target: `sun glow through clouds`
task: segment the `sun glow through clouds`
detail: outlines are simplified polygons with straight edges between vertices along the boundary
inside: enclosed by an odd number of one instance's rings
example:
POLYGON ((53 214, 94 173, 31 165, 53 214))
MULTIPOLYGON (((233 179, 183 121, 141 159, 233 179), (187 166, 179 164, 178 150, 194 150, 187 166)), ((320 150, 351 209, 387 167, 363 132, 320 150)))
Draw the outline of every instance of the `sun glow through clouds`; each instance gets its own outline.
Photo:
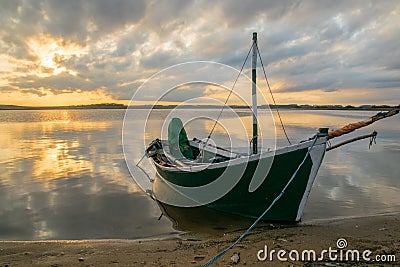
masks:
POLYGON ((78 45, 77 44, 48 36, 41 36, 38 38, 34 38, 30 39, 27 43, 33 55, 38 58, 38 62, 40 66, 48 69, 52 69, 53 73, 44 72, 40 70, 35 74, 41 77, 48 77, 52 75, 57 75, 63 72, 67 72, 71 75, 76 76, 77 72, 64 66, 65 62, 74 57, 80 57, 87 54, 87 49, 78 45))

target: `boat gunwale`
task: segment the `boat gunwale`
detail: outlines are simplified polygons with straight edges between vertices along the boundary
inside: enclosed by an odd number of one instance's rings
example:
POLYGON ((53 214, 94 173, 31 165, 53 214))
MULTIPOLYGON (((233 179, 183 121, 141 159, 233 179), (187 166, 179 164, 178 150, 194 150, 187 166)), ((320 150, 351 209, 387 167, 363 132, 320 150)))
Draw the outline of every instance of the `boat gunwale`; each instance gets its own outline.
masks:
MULTIPOLYGON (((215 163, 194 164, 192 165, 188 164, 185 166, 179 166, 175 164, 174 166, 166 166, 159 164, 156 160, 152 159, 153 163, 159 168, 164 171, 181 172, 198 172, 207 169, 215 169, 227 167, 264 159, 272 156, 279 155, 297 150, 306 148, 311 147, 314 142, 314 138, 300 143, 294 144, 274 150, 270 151, 266 151, 262 153, 249 155, 231 159, 226 161, 215 163)), ((314 146, 325 145, 327 141, 326 137, 325 136, 319 137, 314 146)))

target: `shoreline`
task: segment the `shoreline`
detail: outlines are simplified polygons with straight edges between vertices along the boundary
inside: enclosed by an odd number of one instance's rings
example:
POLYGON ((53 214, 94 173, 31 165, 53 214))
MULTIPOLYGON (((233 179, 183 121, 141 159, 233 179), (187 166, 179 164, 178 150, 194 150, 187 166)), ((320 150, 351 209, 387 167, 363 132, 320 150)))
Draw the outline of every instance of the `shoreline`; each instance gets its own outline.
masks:
MULTIPOLYGON (((306 222, 292 226, 272 224, 255 228, 237 245, 230 251, 211 266, 337 266, 398 266, 400 261, 400 213, 392 213, 353 218, 340 218, 322 222, 306 222), (366 261, 362 259, 349 261, 339 260, 333 261, 326 258, 322 261, 304 261, 298 260, 278 261, 276 253, 280 250, 288 251, 295 250, 300 251, 313 250, 317 253, 330 248, 338 250, 336 242, 343 237, 347 242, 347 247, 342 251, 350 250, 371 251, 371 259, 379 255, 393 255, 396 261, 378 262, 366 261), (266 247, 269 254, 271 250, 277 251, 271 260, 260 261, 257 257, 257 253, 266 247), (236 265, 232 265, 230 258, 234 252, 240 253, 240 262, 236 265)), ((241 235, 243 231, 233 231, 216 238, 195 239, 192 234, 135 240, 123 239, 65 240, 11 241, 0 241, 0 266, 117 266, 200 266, 230 245, 241 235)))

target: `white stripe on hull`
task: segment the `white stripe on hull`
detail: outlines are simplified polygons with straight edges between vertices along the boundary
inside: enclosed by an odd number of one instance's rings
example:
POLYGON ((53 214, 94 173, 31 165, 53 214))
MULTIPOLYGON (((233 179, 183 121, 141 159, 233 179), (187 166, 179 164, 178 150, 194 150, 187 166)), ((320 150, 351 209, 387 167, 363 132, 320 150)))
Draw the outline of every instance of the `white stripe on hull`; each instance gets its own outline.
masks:
POLYGON ((313 184, 320 166, 326 151, 326 143, 322 143, 324 144, 315 145, 310 152, 310 156, 313 164, 310 173, 307 185, 305 190, 297 212, 296 221, 300 221, 303 214, 304 209, 309 195, 313 184))

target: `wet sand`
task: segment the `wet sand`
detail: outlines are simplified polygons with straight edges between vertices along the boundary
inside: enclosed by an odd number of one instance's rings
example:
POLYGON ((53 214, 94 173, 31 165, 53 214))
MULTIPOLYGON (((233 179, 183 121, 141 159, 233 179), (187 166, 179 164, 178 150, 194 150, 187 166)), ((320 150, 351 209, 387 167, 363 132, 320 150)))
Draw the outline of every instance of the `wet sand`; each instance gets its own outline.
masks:
MULTIPOLYGON (((318 222, 301 223, 294 226, 282 226, 274 224, 256 228, 235 247, 211 266, 400 266, 400 214, 391 214, 378 216, 318 222), (338 260, 331 261, 326 253, 323 261, 299 261, 289 259, 290 250, 297 250, 301 255, 304 250, 315 250, 317 259, 323 250, 329 250, 329 246, 338 252, 333 252, 332 257, 336 255, 338 260), (265 248, 266 245, 268 249, 268 255, 273 248, 276 252, 272 256, 272 262, 268 258, 261 262, 257 257, 257 253, 265 248), (360 261, 354 260, 346 261, 344 256, 348 250, 359 250, 360 261), (373 261, 377 255, 394 255, 396 260, 384 263, 373 261), (347 242, 347 247, 339 250, 336 243, 339 238, 344 238, 347 242), (230 259, 234 252, 240 253, 240 260, 238 264, 233 264, 230 259), (281 256, 289 261, 278 261, 277 250, 283 250, 287 253, 281 256), (362 253, 366 250, 370 250, 371 254, 365 254, 371 261, 363 260, 362 253), (340 252, 344 253, 341 261, 340 252)), ((241 235, 243 231, 235 231, 214 239, 210 238, 197 239, 190 235, 175 236, 164 239, 126 240, 93 240, 27 241, 0 241, 0 266, 200 266, 232 243, 241 235)), ((296 253, 291 253, 292 258, 296 257, 296 253)), ((260 257, 265 255, 261 252, 260 257)))

